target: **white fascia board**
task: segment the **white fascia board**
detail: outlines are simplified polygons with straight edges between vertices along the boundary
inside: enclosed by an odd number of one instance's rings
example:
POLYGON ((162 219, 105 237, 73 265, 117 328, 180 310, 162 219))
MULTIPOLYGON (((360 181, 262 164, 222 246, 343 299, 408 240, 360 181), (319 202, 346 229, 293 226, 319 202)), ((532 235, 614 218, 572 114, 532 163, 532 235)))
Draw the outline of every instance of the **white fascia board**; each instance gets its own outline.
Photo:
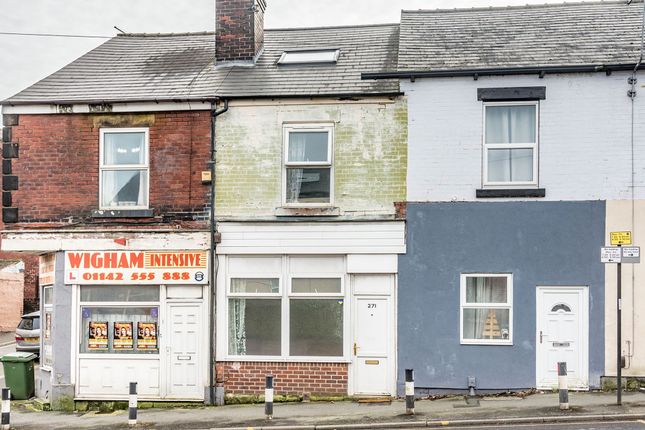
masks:
POLYGON ((304 222, 300 223, 288 222, 249 223, 221 222, 217 225, 222 238, 216 249, 217 254, 238 254, 242 255, 261 254, 310 254, 314 255, 345 254, 402 254, 406 252, 405 235, 405 223, 401 221, 391 221, 387 222, 336 222, 324 223, 304 222))
POLYGON ((10 105, 3 106, 3 114, 63 114, 86 113, 94 113, 101 114, 135 112, 197 111, 204 110, 210 110, 211 106, 210 102, 202 101, 195 101, 193 102, 162 102, 158 103, 152 102, 118 103, 106 103, 110 108, 96 110, 94 109, 90 110, 90 104, 74 104, 70 105, 48 104, 10 105))
POLYGON ((85 232, 81 233, 71 232, 14 232, 4 231, 2 234, 1 251, 53 252, 57 251, 104 250, 204 250, 209 249, 208 232, 138 232, 134 233, 128 232, 85 232), (126 239, 126 244, 122 245, 116 242, 117 239, 126 239))

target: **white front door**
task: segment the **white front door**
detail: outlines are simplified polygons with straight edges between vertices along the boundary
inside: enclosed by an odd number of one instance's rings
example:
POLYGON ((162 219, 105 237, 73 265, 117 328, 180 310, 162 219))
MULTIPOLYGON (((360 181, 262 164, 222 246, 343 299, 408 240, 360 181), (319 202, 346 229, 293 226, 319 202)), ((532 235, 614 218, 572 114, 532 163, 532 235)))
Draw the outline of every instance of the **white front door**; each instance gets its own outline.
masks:
POLYGON ((536 314, 537 318, 536 331, 536 379, 537 389, 551 389, 558 386, 557 362, 567 362, 568 384, 570 389, 588 389, 588 287, 537 287, 536 314))
POLYGON ((169 368, 167 373, 168 377, 168 397, 180 399, 203 399, 204 393, 204 388, 201 382, 202 362, 202 356, 200 336, 202 321, 202 305, 198 303, 169 303, 168 308, 168 316, 170 337, 167 350, 167 360, 169 368))
POLYGON ((390 309, 391 298, 384 296, 356 296, 355 301, 355 334, 353 347, 355 380, 354 393, 365 395, 390 395, 390 374, 391 358, 389 353, 392 334, 391 314, 390 309))

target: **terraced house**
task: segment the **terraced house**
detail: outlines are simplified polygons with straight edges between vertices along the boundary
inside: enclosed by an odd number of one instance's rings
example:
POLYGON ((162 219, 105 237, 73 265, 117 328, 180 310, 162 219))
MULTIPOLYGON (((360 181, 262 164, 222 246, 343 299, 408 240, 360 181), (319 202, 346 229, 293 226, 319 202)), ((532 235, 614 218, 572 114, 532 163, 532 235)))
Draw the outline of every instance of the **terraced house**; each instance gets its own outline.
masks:
POLYGON ((49 77, 3 102, 6 125, 11 127, 3 167, 3 250, 40 253, 42 261, 43 354, 38 395, 57 405, 67 399, 126 399, 128 381, 138 381, 140 399, 223 401, 225 395, 261 393, 266 374, 274 374, 277 394, 319 395, 396 394, 395 308, 398 254, 405 252, 404 225, 395 203, 404 201, 407 158, 407 108, 397 80, 361 81, 361 72, 388 70, 397 59, 398 25, 263 31, 264 0, 218 1, 216 33, 119 35, 49 77))
POLYGON ((395 310, 398 254, 405 252, 404 224, 395 204, 404 201, 407 158, 407 108, 396 81, 361 81, 361 71, 384 70, 396 61, 398 25, 377 26, 273 30, 265 31, 264 49, 253 63, 252 56, 242 59, 218 54, 217 92, 224 104, 216 124, 217 147, 215 211, 221 242, 217 247, 217 381, 228 394, 262 393, 265 374, 275 374, 275 389, 281 393, 339 395, 396 394, 396 353, 395 310))
MULTIPOLYGON (((596 2, 513 7, 402 12, 397 71, 363 75, 367 79, 399 78, 409 106, 407 253, 399 258, 398 335, 399 382, 404 368, 415 368, 418 393, 469 389, 501 391, 531 388, 550 389, 557 385, 556 362, 567 361, 570 386, 578 389, 599 388, 602 380, 613 381, 616 374, 616 265, 601 265, 600 248, 609 242, 609 231, 632 230, 636 246, 643 243, 645 165, 642 45, 643 2, 596 2)), ((624 376, 645 377, 645 354, 639 333, 643 333, 642 265, 626 265, 623 274, 623 340, 620 346, 624 376)))
POLYGON ((274 375, 276 394, 302 396, 393 396, 403 394, 404 369, 415 369, 416 395, 467 390, 502 391, 554 387, 556 362, 567 361, 571 386, 584 391, 616 375, 619 354, 627 377, 645 378, 645 358, 638 334, 643 331, 641 266, 626 267, 623 279, 623 343, 615 350, 616 267, 601 264, 600 253, 610 231, 630 230, 638 246, 645 217, 642 76, 643 2, 602 2, 462 10, 402 11, 401 24, 264 30, 264 0, 217 0, 215 33, 119 35, 44 80, 3 102, 7 131, 3 148, 3 250, 41 254, 43 332, 39 396, 50 400, 127 399, 129 381, 138 381, 140 399, 224 403, 228 397, 262 394, 266 375, 274 375))

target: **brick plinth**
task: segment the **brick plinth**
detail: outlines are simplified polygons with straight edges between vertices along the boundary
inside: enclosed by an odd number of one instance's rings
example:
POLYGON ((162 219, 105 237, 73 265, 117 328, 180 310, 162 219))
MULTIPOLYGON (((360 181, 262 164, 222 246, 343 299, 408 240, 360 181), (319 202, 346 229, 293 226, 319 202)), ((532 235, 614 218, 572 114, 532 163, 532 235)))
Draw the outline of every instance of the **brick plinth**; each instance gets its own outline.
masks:
POLYGON ((331 395, 347 395, 348 389, 348 365, 344 363, 279 363, 271 362, 218 362, 217 367, 218 380, 223 382, 227 394, 263 394, 265 386, 265 377, 270 374, 274 376, 274 387, 276 395, 291 394, 301 394, 305 393, 331 395))

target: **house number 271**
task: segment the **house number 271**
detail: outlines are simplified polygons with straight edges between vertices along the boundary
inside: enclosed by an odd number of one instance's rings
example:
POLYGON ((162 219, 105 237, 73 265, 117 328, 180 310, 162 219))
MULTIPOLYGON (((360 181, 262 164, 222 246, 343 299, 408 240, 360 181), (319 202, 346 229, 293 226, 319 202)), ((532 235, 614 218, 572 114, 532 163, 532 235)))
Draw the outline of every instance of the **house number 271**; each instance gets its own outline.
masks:
POLYGON ((368 303, 368 309, 376 308, 376 304, 374 303, 368 303))

